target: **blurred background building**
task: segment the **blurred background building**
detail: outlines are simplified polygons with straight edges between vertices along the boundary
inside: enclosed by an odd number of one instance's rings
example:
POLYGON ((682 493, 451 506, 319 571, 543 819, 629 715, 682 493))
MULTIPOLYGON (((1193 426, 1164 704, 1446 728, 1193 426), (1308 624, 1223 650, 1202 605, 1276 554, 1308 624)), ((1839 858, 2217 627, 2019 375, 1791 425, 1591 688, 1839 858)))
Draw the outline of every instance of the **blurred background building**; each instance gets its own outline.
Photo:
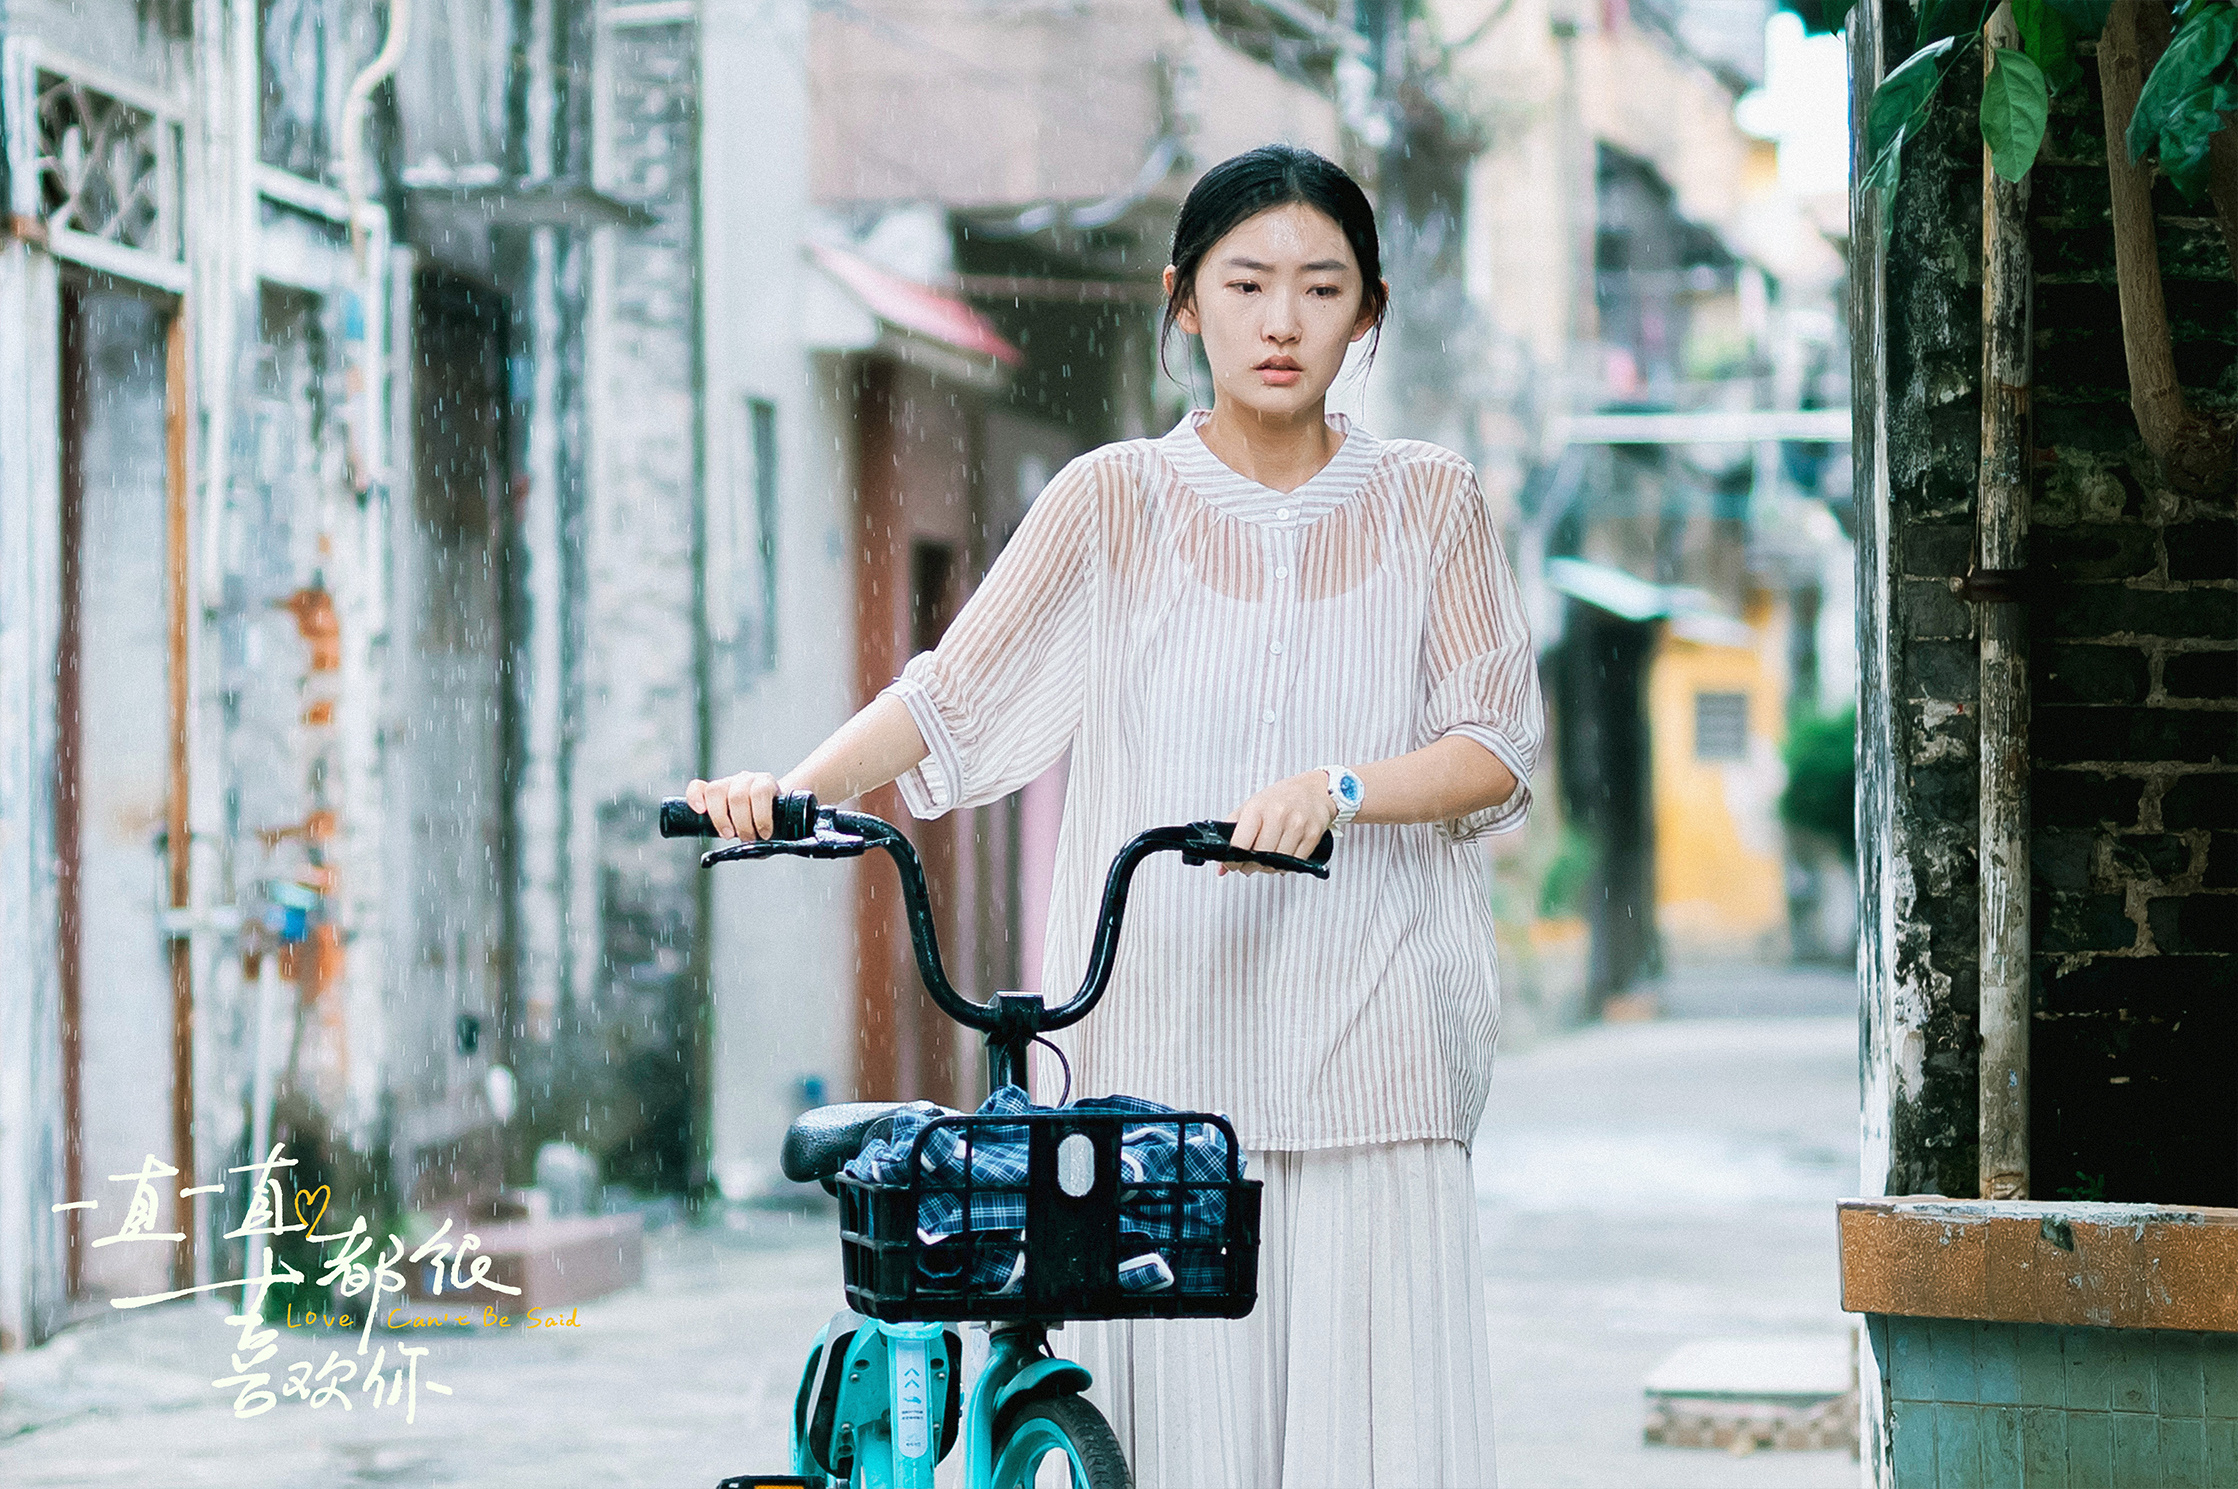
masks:
MULTIPOLYGON (((977 1057, 918 994, 886 868, 774 863, 712 881, 653 832, 652 803, 698 773, 790 765, 940 635, 1049 476, 1084 449, 1167 429, 1207 387, 1185 346, 1158 347, 1158 279, 1176 206, 1203 167, 1271 138, 1308 144, 1353 168, 1378 200, 1396 306, 1371 377, 1347 376, 1335 398, 1382 435, 1439 439, 1475 460, 1531 603, 1554 719, 1533 828, 1487 855, 1515 1030, 1651 1006, 1660 979, 1688 969, 1852 955, 1846 797, 1789 788, 1846 779, 1853 684, 1842 146, 1785 117, 1825 61, 1761 1, 1027 0, 640 0, 14 0, 5 11, 5 227, 0 254, 0 1338, 20 1347, 111 1296, 237 1273, 237 1191, 207 1200, 178 1250, 87 1249, 88 1212, 53 1213, 159 1153, 193 1185, 219 1182, 270 1132, 372 1214, 494 1212, 554 1142, 586 1150, 613 1194, 767 1195, 782 1125, 807 1104, 848 1095, 973 1099, 977 1057)), ((959 986, 1034 985, 1063 768, 1000 804, 917 825, 959 986)))

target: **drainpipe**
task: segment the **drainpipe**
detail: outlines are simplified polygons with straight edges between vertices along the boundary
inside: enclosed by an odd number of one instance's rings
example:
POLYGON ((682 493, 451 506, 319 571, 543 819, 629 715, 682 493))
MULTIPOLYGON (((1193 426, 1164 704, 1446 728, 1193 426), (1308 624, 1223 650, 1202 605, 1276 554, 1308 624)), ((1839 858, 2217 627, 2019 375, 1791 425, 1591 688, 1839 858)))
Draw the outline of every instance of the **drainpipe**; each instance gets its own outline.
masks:
POLYGON ((368 275, 367 245, 363 225, 367 192, 364 181, 364 124, 373 91, 396 71, 402 60, 410 35, 411 0, 389 0, 389 30, 379 54, 350 82, 343 102, 340 133, 343 183, 348 202, 356 273, 361 281, 368 275))
MULTIPOLYGON (((166 331, 165 426, 166 482, 168 750, 166 830, 167 908, 174 914, 191 914, 190 741, 192 732, 190 576, 190 493, 188 460, 187 311, 183 305, 171 318, 166 331)), ((172 1003, 172 1143, 182 1199, 196 1189, 194 1053, 194 945, 190 936, 173 936, 167 945, 172 1003)), ((173 1288, 195 1286, 200 1225, 181 1223, 187 1237, 173 1251, 173 1288)), ((178 1218, 188 1222, 194 1211, 182 1205, 178 1218)))
MULTIPOLYGON (((1979 1195, 1986 1199, 2021 1199, 2029 1195, 2029 1028, 2030 1024, 2029 705, 2025 608, 2021 602, 2030 470, 2029 416, 2032 265, 2026 233, 2028 178, 2014 184, 1996 176, 1984 147, 1982 409, 1975 560, 1960 593, 1974 604, 1979 645, 1979 1195)), ((1985 68, 1997 47, 2020 46, 2008 0, 1998 5, 1987 26, 1985 68)))
MULTIPOLYGON (((368 784, 373 772, 373 690, 368 647, 386 630, 385 551, 388 512, 390 219, 385 205, 368 199, 365 123, 373 92, 399 68, 410 42, 412 0, 388 0, 388 28, 379 52, 349 83, 342 106, 339 151, 352 251, 352 277, 344 312, 346 423, 351 489, 356 497, 354 570, 339 596, 349 630, 336 661, 344 828, 343 850, 349 868, 368 878, 378 872, 380 817, 368 784)), ((359 959, 347 972, 340 992, 353 1019, 370 1014, 366 961, 359 959)), ((354 1120, 363 1121, 378 1101, 367 1066, 354 1071, 347 1101, 354 1120)), ((350 902, 363 896, 354 886, 347 898, 337 881, 332 912, 347 925, 354 920, 350 902)))
MULTIPOLYGON (((271 938, 260 935, 256 943, 261 949, 257 958, 255 1020, 252 1038, 253 1062, 251 1085, 251 1135, 249 1156, 252 1164, 261 1163, 270 1151, 274 1084, 271 1051, 273 1014, 281 999, 279 967, 280 948, 271 938)), ((249 1277, 265 1275, 268 1271, 269 1243, 261 1234, 254 1241, 249 1277)), ((255 1175, 256 1186, 261 1188, 266 1175, 255 1175)), ((244 1311, 248 1311, 248 1292, 244 1292, 244 1311)))

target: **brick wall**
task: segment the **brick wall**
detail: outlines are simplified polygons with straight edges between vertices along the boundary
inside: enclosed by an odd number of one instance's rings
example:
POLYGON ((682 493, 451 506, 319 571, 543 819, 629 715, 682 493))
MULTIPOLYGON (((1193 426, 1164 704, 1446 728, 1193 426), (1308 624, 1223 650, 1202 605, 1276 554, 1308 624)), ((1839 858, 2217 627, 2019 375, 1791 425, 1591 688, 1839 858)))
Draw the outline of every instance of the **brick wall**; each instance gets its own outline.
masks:
MULTIPOLYGON (((2029 231, 2037 265, 2035 443, 2044 454, 2031 507, 2030 570, 2043 580, 2031 606, 2034 913, 2032 1169, 2038 1195, 2230 1205, 2238 1202, 2238 1084, 2228 1077, 2238 1042, 2238 687, 2238 534, 2230 492, 2182 495, 2156 480, 2130 415, 2113 265, 2102 110, 2093 84, 2059 100, 2046 160, 2036 169, 2029 231)), ((2160 183, 2162 280, 2176 334, 2178 367, 2199 407, 2238 408, 2238 283, 2212 221, 2160 183)))
MULTIPOLYGON (((2084 81, 2056 100, 2050 142, 2033 175, 2029 234, 2035 262, 2034 433, 2037 462, 2030 516, 2033 862, 2032 1189, 2040 1196, 2219 1205, 2238 1203, 2238 1084, 2227 1076, 2238 1037, 2238 528, 2231 493, 2181 494, 2159 480, 2130 415, 2113 260, 2100 99, 2089 57, 2084 81)), ((1971 609, 1950 590, 1971 554, 1979 432, 1980 144, 1972 122, 1978 80, 1967 69, 1949 81, 1928 134, 1909 150, 1883 285, 1887 480, 1869 514, 1864 651, 1886 676, 1889 698, 1865 708, 1863 833, 1870 894, 1891 903, 1885 931, 1869 913, 1867 958, 1887 1077, 1887 1190, 1974 1194, 1977 978, 1976 647, 1971 609)), ((2188 396, 2202 409, 2238 410, 2238 284, 2211 218, 2159 185, 2162 275, 2188 396)), ((1908 6, 1884 5, 1875 18, 1896 63, 1914 26, 1908 6)))
POLYGON ((1871 1315, 1873 1357, 1883 1362, 1882 1390, 1897 1484, 1912 1489, 2192 1489, 2238 1482, 2238 1336, 2214 1333, 2104 1329, 1871 1315))

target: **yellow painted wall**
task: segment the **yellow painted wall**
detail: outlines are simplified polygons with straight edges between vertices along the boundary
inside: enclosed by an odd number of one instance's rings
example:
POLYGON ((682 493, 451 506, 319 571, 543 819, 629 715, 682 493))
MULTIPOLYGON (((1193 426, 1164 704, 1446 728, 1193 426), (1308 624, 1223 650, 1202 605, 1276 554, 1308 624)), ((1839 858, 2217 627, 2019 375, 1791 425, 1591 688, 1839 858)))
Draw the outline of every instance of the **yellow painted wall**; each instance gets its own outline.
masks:
POLYGON ((1710 644, 1687 639, 1666 622, 1649 674, 1648 707, 1652 762, 1657 918, 1667 957, 1684 961, 1779 959, 1786 954, 1787 926, 1783 835, 1776 809, 1785 778, 1781 755, 1785 732, 1785 614, 1761 596, 1748 607, 1753 646, 1710 644), (1697 760, 1695 734, 1697 692, 1741 692, 1748 696, 1746 759, 1697 760))

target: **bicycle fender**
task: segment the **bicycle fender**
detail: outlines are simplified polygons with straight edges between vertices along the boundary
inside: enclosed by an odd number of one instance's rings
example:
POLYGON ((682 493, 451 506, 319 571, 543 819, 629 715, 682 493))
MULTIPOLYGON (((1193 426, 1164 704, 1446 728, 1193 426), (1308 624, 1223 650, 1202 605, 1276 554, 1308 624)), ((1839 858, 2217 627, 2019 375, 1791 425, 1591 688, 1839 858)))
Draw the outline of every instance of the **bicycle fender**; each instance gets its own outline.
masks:
POLYGON ((1000 1423, 1008 1409, 1017 1404, 1037 1398, 1080 1393, 1092 1384, 1092 1373, 1076 1362, 1059 1358, 1044 1358, 1027 1365, 1000 1388, 993 1403, 993 1420, 1000 1423))
POLYGON ((812 1367, 804 1368, 803 1386, 795 1401, 795 1443, 807 1453, 806 1465, 796 1459, 796 1468, 812 1466, 838 1476, 844 1464, 834 1451, 835 1428, 840 1419, 840 1390, 847 1373, 845 1359, 854 1353, 859 1332, 870 1322, 844 1309, 835 1314, 820 1331, 811 1354, 812 1367))
POLYGON ((832 1325, 828 1321, 816 1334, 805 1360, 792 1411, 788 1420, 788 1445, 789 1459, 795 1472, 800 1473, 812 1468, 821 1469, 808 1444, 808 1429, 817 1384, 832 1325))

